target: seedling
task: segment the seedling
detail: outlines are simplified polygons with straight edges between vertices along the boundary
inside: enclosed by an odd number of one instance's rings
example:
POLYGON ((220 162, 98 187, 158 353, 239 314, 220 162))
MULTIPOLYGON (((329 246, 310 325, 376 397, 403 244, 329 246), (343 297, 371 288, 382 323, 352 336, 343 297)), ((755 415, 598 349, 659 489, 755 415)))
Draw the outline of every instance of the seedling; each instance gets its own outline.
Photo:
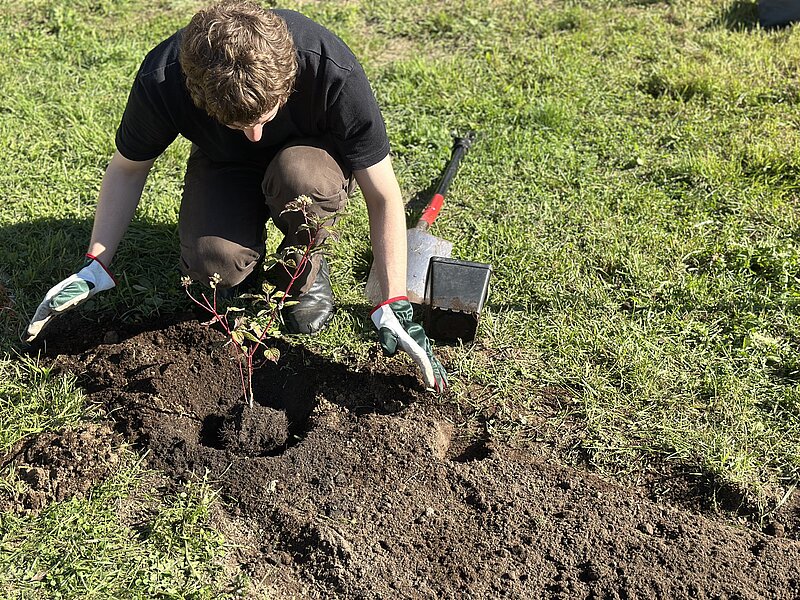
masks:
POLYGON ((308 242, 305 246, 289 246, 267 257, 263 265, 264 271, 283 269, 289 278, 284 290, 266 281, 262 283, 260 293, 241 294, 238 298, 252 300, 248 308, 229 305, 223 308, 218 301, 218 285, 221 279, 216 273, 210 278, 209 285, 211 289, 210 299, 204 291, 198 299, 191 291, 192 280, 186 275, 180 281, 191 300, 211 315, 208 325, 219 324, 228 338, 227 344, 231 347, 239 369, 243 394, 252 409, 254 398, 252 381, 254 371, 266 361, 278 362, 280 351, 267 343, 268 338, 280 338, 279 320, 281 309, 290 303, 291 292, 297 280, 308 265, 313 254, 324 251, 319 243, 321 231, 330 229, 321 219, 310 210, 313 201, 306 196, 301 196, 288 204, 283 212, 302 212, 304 222, 297 230, 307 234, 308 242), (255 359, 260 349, 263 358, 260 362, 255 359))

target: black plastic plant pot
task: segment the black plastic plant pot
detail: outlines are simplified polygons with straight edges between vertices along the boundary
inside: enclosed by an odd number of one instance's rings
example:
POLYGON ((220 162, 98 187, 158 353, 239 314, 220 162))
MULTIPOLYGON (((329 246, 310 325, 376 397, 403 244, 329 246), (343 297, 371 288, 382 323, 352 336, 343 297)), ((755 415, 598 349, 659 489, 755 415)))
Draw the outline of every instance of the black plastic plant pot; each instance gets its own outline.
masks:
POLYGON ((489 280, 492 270, 491 265, 440 257, 431 257, 426 280, 425 305, 425 324, 427 333, 432 339, 453 341, 458 340, 473 341, 476 335, 480 314, 488 295, 489 280))

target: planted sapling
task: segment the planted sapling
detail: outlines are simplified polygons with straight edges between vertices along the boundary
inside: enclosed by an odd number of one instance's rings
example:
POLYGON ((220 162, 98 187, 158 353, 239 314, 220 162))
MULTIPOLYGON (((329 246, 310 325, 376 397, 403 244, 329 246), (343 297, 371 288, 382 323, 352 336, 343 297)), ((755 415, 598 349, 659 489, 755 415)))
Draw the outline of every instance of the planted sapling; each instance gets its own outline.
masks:
POLYGON ((227 344, 231 347, 239 369, 243 394, 252 409, 254 399, 252 382, 254 370, 266 361, 277 362, 280 356, 278 348, 268 345, 267 338, 280 338, 279 318, 281 309, 292 302, 291 294, 297 280, 304 272, 314 254, 323 251, 323 247, 319 242, 322 230, 330 231, 330 226, 325 223, 334 220, 329 214, 323 222, 311 209, 312 200, 306 196, 301 196, 288 204, 283 212, 301 212, 304 221, 298 229, 298 233, 306 233, 309 242, 304 246, 289 246, 267 257, 263 264, 264 271, 283 270, 288 280, 283 289, 266 281, 261 283, 260 291, 242 294, 237 297, 252 301, 247 308, 230 305, 222 307, 219 301, 218 286, 222 277, 215 273, 209 280, 210 297, 203 291, 198 298, 190 291, 193 281, 186 275, 180 280, 189 298, 197 305, 209 313, 211 317, 207 325, 218 323, 228 338, 227 344), (255 358, 260 350, 262 357, 260 363, 255 358))

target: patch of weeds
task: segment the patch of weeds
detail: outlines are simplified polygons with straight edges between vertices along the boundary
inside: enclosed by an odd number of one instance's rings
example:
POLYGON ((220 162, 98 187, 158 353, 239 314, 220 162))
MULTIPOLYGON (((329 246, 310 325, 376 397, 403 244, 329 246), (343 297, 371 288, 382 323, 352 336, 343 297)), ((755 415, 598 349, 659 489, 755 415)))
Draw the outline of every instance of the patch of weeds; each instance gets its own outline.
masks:
POLYGON ((790 244, 783 243, 781 248, 772 243, 761 242, 754 245, 735 244, 725 247, 708 247, 701 251, 684 257, 684 262, 689 272, 705 274, 714 277, 725 278, 727 272, 748 277, 754 283, 759 283, 773 292, 779 292, 800 282, 800 252, 790 244))
POLYGON ((571 9, 557 15, 552 25, 552 30, 555 32, 571 32, 580 29, 583 25, 586 18, 585 12, 578 9, 571 9))
POLYGON ((116 509, 136 487, 142 474, 141 468, 128 455, 126 468, 95 488, 89 498, 54 503, 38 514, 21 517, 10 514, 0 514, 0 589, 9 597, 33 597, 45 599, 74 599, 90 597, 122 597, 135 599, 166 598, 176 599, 183 598, 210 599, 239 597, 246 583, 236 578, 230 584, 222 562, 225 552, 224 539, 210 526, 210 509, 217 495, 204 483, 188 484, 181 492, 160 501, 151 497, 148 503, 150 510, 142 522, 131 527, 121 522, 116 509))
POLYGON ((687 102, 694 99, 707 100, 713 96, 715 85, 712 79, 686 72, 682 73, 654 72, 647 76, 640 85, 641 90, 656 99, 664 97, 681 100, 687 102))
POLYGON ((781 145, 776 145, 774 139, 756 143, 747 144, 741 151, 740 163, 743 175, 777 188, 789 187, 796 190, 800 187, 800 145, 795 139, 789 140, 783 139, 781 145))
POLYGON ((222 567, 218 563, 224 552, 224 540, 220 534, 210 527, 210 508, 217 495, 204 482, 196 483, 189 482, 184 489, 168 500, 166 505, 144 528, 142 534, 145 540, 163 556, 175 558, 165 561, 153 561, 154 569, 145 569, 149 573, 160 570, 167 581, 179 574, 178 580, 182 585, 168 587, 167 592, 171 589, 185 594, 186 587, 194 588, 194 592, 202 594, 215 589, 215 575, 220 573, 222 567))
POLYGON ((16 359, 8 358, 0 358, 0 453, 7 451, 20 440, 27 436, 46 430, 54 429, 76 421, 86 413, 85 398, 82 392, 77 388, 75 376, 69 375, 56 375, 51 367, 44 366, 38 359, 23 356, 16 359))

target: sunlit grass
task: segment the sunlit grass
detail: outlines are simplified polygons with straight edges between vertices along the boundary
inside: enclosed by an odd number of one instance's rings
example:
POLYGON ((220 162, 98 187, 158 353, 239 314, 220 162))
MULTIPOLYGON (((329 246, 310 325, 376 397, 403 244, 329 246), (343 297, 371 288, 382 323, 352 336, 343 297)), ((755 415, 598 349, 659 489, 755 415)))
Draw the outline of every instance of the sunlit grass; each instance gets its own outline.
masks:
MULTIPOLYGON (((480 136, 461 167, 433 233, 454 242, 456 257, 493 264, 491 291, 476 345, 437 348, 452 373, 452 402, 492 436, 522 444, 546 442, 563 448, 563 455, 614 475, 634 477, 666 460, 737 489, 764 511, 779 502, 800 476, 800 322, 799 87, 800 29, 762 31, 755 22, 755 2, 466 1, 290 2, 338 33, 363 60, 391 136, 394 165, 407 200, 422 200, 449 156, 452 133, 475 129, 480 136)), ((14 299, 13 311, 0 312, 0 348, 9 352, 45 290, 79 266, 89 234, 97 191, 131 82, 145 53, 188 20, 198 2, 41 2, 3 5, 0 76, 0 280, 14 299)), ((85 313, 109 312, 125 319, 147 319, 187 307, 178 283, 176 220, 188 143, 180 141, 158 160, 136 217, 115 262, 121 285, 84 307, 85 313)), ((371 257, 363 199, 355 194, 330 261, 339 308, 331 326, 316 339, 297 341, 355 367, 375 355, 375 340, 362 291, 371 257)), ((8 353, 2 361, 0 428, 4 448, 26 435, 80 418, 85 407, 73 380, 48 376, 8 353)))

